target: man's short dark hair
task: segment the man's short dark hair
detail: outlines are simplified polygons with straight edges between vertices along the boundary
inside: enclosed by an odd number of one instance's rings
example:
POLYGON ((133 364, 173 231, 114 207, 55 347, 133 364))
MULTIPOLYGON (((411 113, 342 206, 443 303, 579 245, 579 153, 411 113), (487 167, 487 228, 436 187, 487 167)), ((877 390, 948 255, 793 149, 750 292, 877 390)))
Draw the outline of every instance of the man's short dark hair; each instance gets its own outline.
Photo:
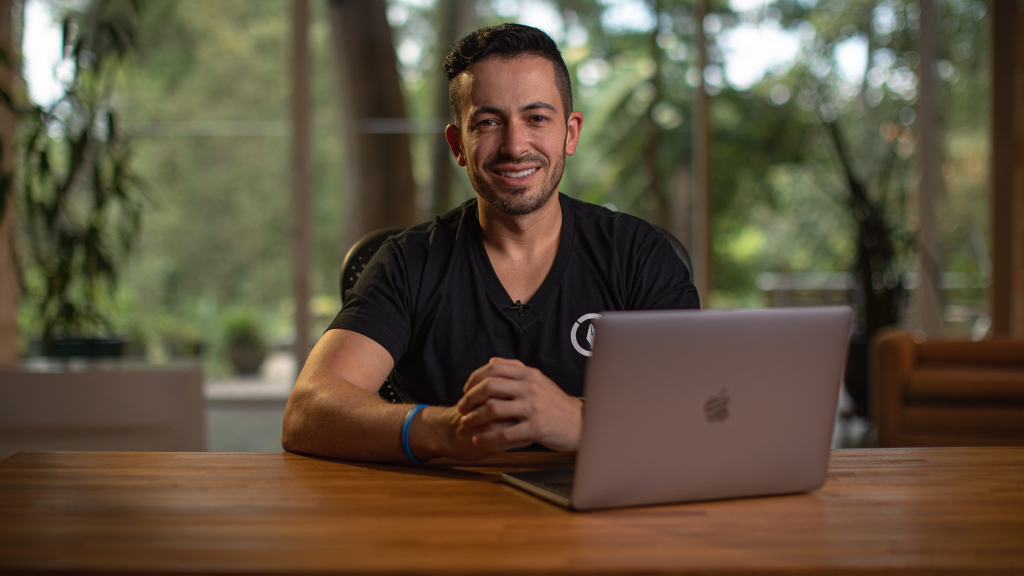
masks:
POLYGON ((566 122, 572 110, 572 100, 570 76, 567 68, 555 43, 545 32, 533 27, 511 23, 505 23, 495 26, 481 28, 458 41, 444 60, 443 69, 449 82, 449 94, 453 116, 457 125, 461 125, 462 96, 457 79, 461 73, 477 62, 492 57, 507 59, 523 56, 539 56, 552 63, 555 74, 555 84, 560 94, 566 122))

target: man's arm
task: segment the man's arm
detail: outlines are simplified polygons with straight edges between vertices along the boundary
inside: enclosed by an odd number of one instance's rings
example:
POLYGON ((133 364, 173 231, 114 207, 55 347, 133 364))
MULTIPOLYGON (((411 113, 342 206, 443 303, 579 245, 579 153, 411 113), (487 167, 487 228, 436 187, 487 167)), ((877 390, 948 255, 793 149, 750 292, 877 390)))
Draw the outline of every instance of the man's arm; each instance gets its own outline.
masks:
MULTIPOLYGON (((287 404, 283 425, 282 444, 287 451, 334 458, 367 461, 397 461, 405 459, 400 443, 400 426, 412 405, 391 404, 375 395, 394 366, 392 356, 377 342, 356 332, 340 329, 327 330, 316 344, 301 372, 287 404)), ((515 424, 515 420, 491 419, 479 425, 467 426, 461 423, 462 416, 457 407, 428 407, 417 414, 410 431, 410 446, 414 455, 421 460, 442 456, 466 459, 477 459, 514 447, 511 443, 491 442, 483 446, 474 445, 471 438, 483 434, 494 434, 515 424)))

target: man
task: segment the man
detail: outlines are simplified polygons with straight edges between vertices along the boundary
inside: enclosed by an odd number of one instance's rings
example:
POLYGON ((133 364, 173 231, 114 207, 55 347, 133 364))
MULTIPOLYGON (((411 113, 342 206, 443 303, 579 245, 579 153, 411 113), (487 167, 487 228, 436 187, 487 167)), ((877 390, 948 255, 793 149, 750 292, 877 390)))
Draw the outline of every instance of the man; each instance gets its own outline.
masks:
POLYGON ((571 199, 558 193, 566 155, 575 153, 583 122, 582 113, 573 111, 569 74, 553 41, 543 32, 526 26, 506 24, 476 31, 459 42, 445 61, 455 124, 447 126, 445 136, 459 165, 465 167, 478 196, 459 208, 391 238, 368 264, 333 323, 311 352, 289 400, 284 420, 283 445, 289 451, 356 460, 423 460, 440 456, 473 459, 536 443, 558 451, 576 450, 581 432, 583 373, 599 314, 602 310, 692 308, 700 306, 688 273, 662 233, 641 220, 571 199), (389 404, 375 395, 388 376, 405 404, 389 404))

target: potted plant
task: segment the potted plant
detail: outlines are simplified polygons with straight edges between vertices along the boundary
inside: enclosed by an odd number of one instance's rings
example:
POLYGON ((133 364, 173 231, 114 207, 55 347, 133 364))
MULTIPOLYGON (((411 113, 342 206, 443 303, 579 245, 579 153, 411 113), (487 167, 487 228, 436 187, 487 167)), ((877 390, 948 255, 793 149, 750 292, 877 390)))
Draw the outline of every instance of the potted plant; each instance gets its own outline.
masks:
POLYGON ((228 357, 239 375, 255 375, 267 354, 267 349, 261 328, 254 315, 249 309, 238 309, 228 314, 225 323, 225 339, 227 346, 228 357))
POLYGON ((120 64, 134 52, 138 24, 136 4, 126 0, 97 0, 64 15, 64 53, 72 73, 62 96, 50 105, 16 105, 12 94, 0 94, 0 101, 15 110, 22 133, 17 162, 17 189, 10 174, 4 176, 0 190, 0 212, 7 204, 7 194, 14 194, 20 212, 23 243, 21 263, 22 293, 32 304, 34 324, 40 327, 38 351, 45 355, 119 355, 125 341, 111 337, 113 329, 110 319, 111 300, 121 269, 138 235, 143 203, 141 184, 131 166, 131 148, 122 133, 113 91, 120 64))
POLYGON ((906 193, 898 179, 893 177, 899 160, 891 145, 884 149, 872 172, 862 177, 854 168, 855 160, 847 139, 836 122, 823 122, 834 151, 846 189, 846 207, 856 226, 856 251, 852 272, 851 303, 857 312, 844 379, 845 385, 854 402, 856 411, 863 415, 867 415, 869 404, 869 369, 868 346, 874 334, 881 328, 899 323, 907 296, 903 278, 907 266, 906 255, 913 249, 912 237, 894 213, 892 197, 896 197, 896 204, 902 209, 906 193))

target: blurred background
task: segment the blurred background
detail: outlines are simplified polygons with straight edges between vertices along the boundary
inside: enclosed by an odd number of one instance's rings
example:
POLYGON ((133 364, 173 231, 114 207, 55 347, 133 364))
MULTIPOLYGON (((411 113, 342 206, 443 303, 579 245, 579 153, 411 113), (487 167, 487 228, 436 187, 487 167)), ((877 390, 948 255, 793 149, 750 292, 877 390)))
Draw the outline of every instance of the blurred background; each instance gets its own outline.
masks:
POLYGON ((206 449, 279 451, 280 417, 298 365, 340 308, 338 278, 343 257, 355 240, 372 229, 419 223, 472 197, 473 192, 442 139, 450 112, 441 63, 451 43, 479 26, 514 21, 542 28, 558 42, 573 79, 574 103, 586 118, 579 150, 567 163, 561 192, 643 218, 673 232, 691 251, 704 307, 755 307, 851 303, 857 311, 846 378, 846 413, 856 418, 853 444, 869 442, 868 345, 883 326, 900 325, 917 339, 983 340, 1013 330, 992 308, 992 5, 981 0, 293 0, 8 0, 0 3, 6 21, 5 148, 6 304, 17 324, 5 328, 6 360, 41 371, 86 370, 101 361, 81 361, 82 339, 112 341, 126 357, 150 366, 202 365, 206 449))

